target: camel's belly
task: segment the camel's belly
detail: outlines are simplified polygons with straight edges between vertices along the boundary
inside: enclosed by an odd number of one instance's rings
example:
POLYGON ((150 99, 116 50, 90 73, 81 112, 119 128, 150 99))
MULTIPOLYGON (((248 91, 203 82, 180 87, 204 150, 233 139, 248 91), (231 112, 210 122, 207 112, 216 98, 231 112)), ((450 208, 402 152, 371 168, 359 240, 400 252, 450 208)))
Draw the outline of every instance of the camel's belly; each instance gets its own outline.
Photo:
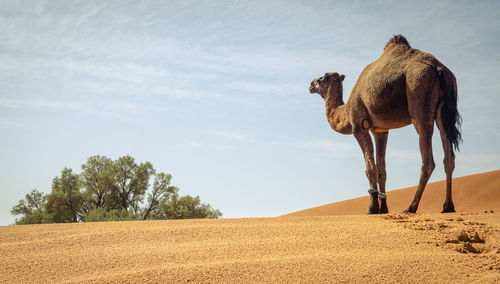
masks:
POLYGON ((411 124, 411 118, 406 104, 391 107, 386 105, 383 109, 377 108, 373 108, 369 111, 369 115, 371 122, 371 128, 389 129, 393 129, 403 127, 411 124))
POLYGON ((406 119, 397 121, 393 120, 385 120, 377 119, 372 121, 371 124, 372 124, 370 128, 384 130, 394 129, 403 127, 408 125, 411 124, 411 120, 409 117, 406 119))

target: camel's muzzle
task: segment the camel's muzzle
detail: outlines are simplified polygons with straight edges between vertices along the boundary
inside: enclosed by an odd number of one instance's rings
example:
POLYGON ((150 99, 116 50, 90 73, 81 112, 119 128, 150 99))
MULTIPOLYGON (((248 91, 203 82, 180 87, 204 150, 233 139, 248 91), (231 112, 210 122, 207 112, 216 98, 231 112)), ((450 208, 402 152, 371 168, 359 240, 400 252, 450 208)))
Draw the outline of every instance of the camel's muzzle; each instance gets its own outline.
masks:
POLYGON ((314 86, 314 82, 312 83, 311 84, 309 88, 310 93, 312 94, 317 92, 317 88, 314 86))

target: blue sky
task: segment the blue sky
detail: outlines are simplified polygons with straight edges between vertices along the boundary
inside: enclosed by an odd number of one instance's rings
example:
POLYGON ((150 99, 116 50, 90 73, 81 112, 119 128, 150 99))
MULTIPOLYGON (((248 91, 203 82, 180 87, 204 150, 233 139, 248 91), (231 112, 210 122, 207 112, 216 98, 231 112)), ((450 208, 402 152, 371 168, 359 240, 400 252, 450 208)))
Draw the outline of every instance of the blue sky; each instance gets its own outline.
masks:
MULTIPOLYGON (((333 132, 327 124, 322 98, 308 93, 309 82, 330 70, 345 74, 344 89, 345 101, 362 69, 380 56, 387 41, 395 34, 404 34, 413 47, 431 53, 452 70, 457 76, 464 143, 456 161, 455 176, 500 169, 499 131, 500 83, 497 76, 500 72, 500 1, 331 1, 289 1, 0 1, 0 193, 0 226, 13 223, 10 208, 34 188, 49 193, 52 180, 66 165, 78 172, 88 157, 99 154, 114 158, 128 154, 140 161, 151 161, 157 170, 173 174, 173 184, 181 188, 181 193, 197 195, 223 212, 225 218, 273 216, 367 194, 368 183, 365 177, 362 154, 354 138, 333 132)), ((417 184, 421 162, 418 150, 418 138, 412 126, 390 131, 387 154, 388 188, 395 189, 417 184)), ((436 168, 430 181, 443 180, 442 151, 437 128, 433 142, 436 168)))

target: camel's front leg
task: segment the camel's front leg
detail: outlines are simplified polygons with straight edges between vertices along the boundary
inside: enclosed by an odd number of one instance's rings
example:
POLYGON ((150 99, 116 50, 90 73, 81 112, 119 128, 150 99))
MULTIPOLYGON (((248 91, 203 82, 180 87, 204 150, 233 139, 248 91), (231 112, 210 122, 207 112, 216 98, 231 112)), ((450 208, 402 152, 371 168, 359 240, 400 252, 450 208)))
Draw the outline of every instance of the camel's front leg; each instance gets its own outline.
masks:
POLYGON ((388 132, 372 132, 374 137, 376 149, 376 156, 377 174, 378 172, 377 180, 379 188, 378 196, 380 199, 380 208, 379 213, 383 214, 388 213, 387 201, 386 197, 387 197, 385 189, 386 179, 386 164, 385 162, 386 148, 388 137, 388 132))
POLYGON ((364 156, 366 165, 366 174, 369 181, 370 187, 369 192, 371 196, 371 200, 368 214, 378 214, 379 212, 378 192, 377 187, 377 169, 375 164, 374 157, 373 144, 370 135, 368 131, 363 129, 354 129, 353 133, 358 142, 360 146, 364 156))

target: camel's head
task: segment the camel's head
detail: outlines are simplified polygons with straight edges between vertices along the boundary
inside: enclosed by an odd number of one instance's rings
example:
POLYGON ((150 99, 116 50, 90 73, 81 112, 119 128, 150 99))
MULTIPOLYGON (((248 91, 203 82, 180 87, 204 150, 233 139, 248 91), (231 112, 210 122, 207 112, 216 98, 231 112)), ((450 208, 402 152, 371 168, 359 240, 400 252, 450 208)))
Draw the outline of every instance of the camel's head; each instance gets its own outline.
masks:
POLYGON ((340 74, 336 72, 327 72, 321 77, 313 80, 310 85, 309 89, 310 93, 316 93, 320 94, 323 99, 325 99, 327 94, 328 88, 334 83, 337 87, 333 89, 337 91, 339 86, 341 89, 342 87, 342 81, 344 80, 345 76, 340 74))

